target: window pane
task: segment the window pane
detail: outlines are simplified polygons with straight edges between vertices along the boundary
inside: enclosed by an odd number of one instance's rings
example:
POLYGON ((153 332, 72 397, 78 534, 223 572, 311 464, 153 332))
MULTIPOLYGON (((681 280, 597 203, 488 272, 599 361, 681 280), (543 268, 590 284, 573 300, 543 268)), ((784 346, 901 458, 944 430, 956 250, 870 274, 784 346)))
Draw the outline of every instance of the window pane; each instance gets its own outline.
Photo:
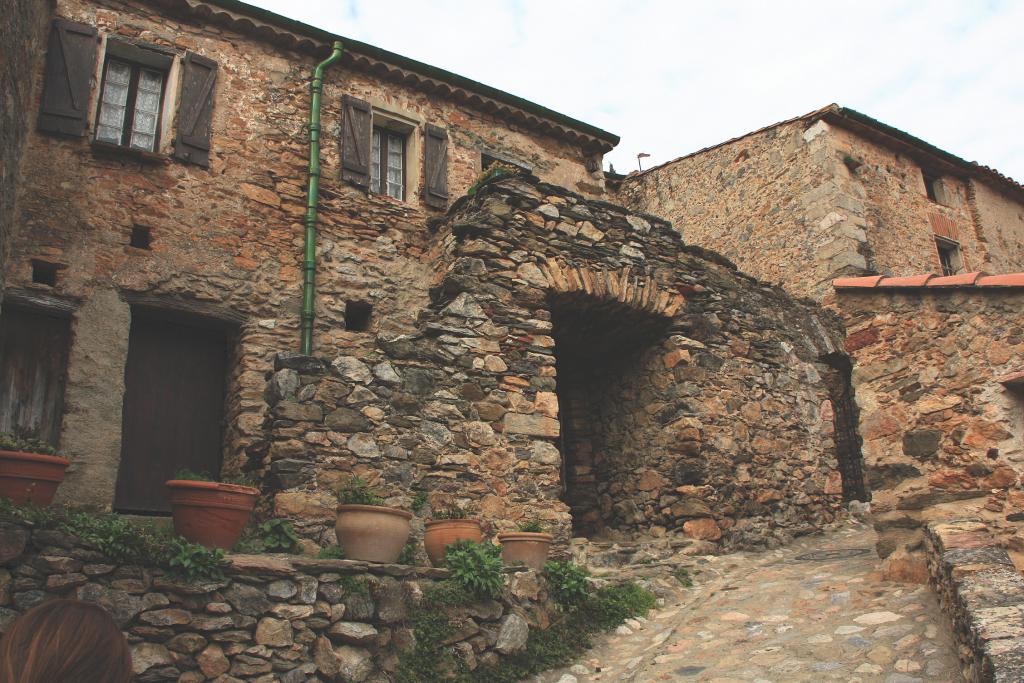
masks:
POLYGON ((158 112, 160 99, 160 93, 145 92, 140 90, 136 99, 136 110, 154 114, 158 112))
POLYGON ((374 192, 380 192, 380 186, 381 172, 380 165, 381 139, 379 130, 373 130, 372 137, 371 168, 371 190, 374 192))
POLYGON ((163 77, 161 73, 156 71, 142 69, 140 73, 139 88, 141 91, 154 92, 159 94, 162 88, 163 77))
POLYGON ((155 136, 135 132, 132 136, 131 147, 148 151, 153 151, 154 146, 155 136))
POLYGON ((124 63, 113 61, 107 61, 104 84, 98 118, 96 136, 97 140, 117 144, 121 144, 128 91, 128 84, 130 80, 130 66, 124 63))
POLYGON ((153 134, 156 130, 156 122, 157 118, 155 114, 150 114, 142 111, 136 110, 134 117, 133 128, 135 132, 147 134, 153 134))
POLYGON ((387 163, 387 194, 397 199, 404 199, 404 173, 403 169, 404 163, 404 139, 400 136, 388 134, 387 139, 388 154, 387 163))

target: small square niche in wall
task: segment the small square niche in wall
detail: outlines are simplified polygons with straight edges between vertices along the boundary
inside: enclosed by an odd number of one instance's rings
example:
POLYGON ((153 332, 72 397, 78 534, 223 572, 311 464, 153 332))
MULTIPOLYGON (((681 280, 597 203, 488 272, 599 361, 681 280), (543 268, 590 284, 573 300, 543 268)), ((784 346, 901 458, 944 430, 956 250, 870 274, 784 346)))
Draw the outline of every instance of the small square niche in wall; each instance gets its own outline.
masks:
POLYGON ((151 249, 151 233, 150 228, 144 226, 136 225, 132 229, 130 239, 130 246, 135 248, 148 250, 151 249))
POLYGON ((36 260, 32 260, 32 282, 36 284, 46 285, 51 287, 56 286, 57 280, 57 274, 60 266, 57 264, 36 260))
POLYGON ((345 330, 364 332, 370 329, 373 308, 370 303, 359 301, 347 301, 345 311, 345 330))

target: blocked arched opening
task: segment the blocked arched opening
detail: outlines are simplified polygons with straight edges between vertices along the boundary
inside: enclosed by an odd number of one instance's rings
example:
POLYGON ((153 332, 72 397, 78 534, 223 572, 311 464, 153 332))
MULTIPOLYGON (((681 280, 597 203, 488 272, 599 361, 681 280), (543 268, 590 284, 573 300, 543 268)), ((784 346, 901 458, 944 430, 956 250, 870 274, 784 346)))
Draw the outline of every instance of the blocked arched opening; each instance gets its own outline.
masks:
POLYGON ((843 497, 844 501, 870 501, 870 494, 865 478, 861 446, 862 442, 859 432, 859 416, 854 397, 854 391, 852 383, 852 363, 849 357, 842 353, 832 353, 821 357, 821 361, 827 366, 828 370, 824 375, 832 409, 833 439, 842 482, 843 497))
POLYGON ((641 520, 632 495, 638 466, 644 459, 656 423, 648 408, 652 405, 650 378, 662 362, 660 345, 669 333, 671 318, 612 299, 595 297, 584 292, 553 292, 548 297, 553 325, 561 431, 563 501, 570 507, 574 535, 592 537, 610 529, 625 528, 641 520))

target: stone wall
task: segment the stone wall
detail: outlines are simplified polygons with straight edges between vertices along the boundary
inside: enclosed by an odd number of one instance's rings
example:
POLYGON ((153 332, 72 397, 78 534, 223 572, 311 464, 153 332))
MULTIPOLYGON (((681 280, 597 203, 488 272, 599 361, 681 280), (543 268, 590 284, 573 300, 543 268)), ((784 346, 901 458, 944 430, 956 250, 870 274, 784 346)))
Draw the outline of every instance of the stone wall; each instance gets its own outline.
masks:
POLYGON ((6 8, 4 21, 0 27, 0 44, 4 45, 0 77, 0 303, 3 299, 5 271, 11 244, 15 236, 18 225, 15 195, 21 173, 22 156, 34 118, 35 108, 33 104, 34 81, 38 56, 45 47, 47 23, 52 11, 53 0, 15 0, 6 8))
POLYGON ((430 261, 435 265, 429 305, 408 312, 419 320, 417 329, 406 334, 378 333, 375 348, 345 349, 327 358, 279 354, 265 394, 271 406, 263 443, 249 451, 265 470, 275 514, 296 518, 304 535, 316 543, 329 542, 334 503, 330 490, 355 472, 373 480, 396 506, 408 507, 417 491, 437 500, 475 507, 490 526, 504 531, 536 516, 549 526, 563 545, 571 533, 592 535, 681 530, 692 537, 745 547, 776 543, 830 521, 842 502, 823 357, 836 351, 841 335, 835 316, 743 275, 718 255, 683 245, 670 224, 524 177, 496 181, 458 202, 446 218, 435 222, 430 261), (584 429, 582 438, 563 437, 567 419, 568 415, 600 429, 584 429), (583 409, 570 405, 581 394, 583 409))
POLYGON ((836 277, 866 273, 909 275, 926 272, 941 273, 932 223, 955 226, 967 270, 1015 272, 1024 268, 1019 246, 1024 205, 1017 199, 987 186, 950 175, 939 176, 943 192, 939 202, 928 199, 919 161, 927 156, 894 149, 811 115, 763 129, 623 179, 617 197, 629 207, 664 217, 683 227, 687 242, 720 251, 751 275, 783 286, 791 293, 821 301, 831 294, 830 281, 836 277))
POLYGON ((998 545, 988 532, 985 524, 977 520, 956 520, 929 523, 926 530, 926 541, 929 575, 942 607, 952 621, 965 680, 975 683, 1010 683, 1024 679, 1024 632, 1021 625, 1024 614, 1024 580, 1004 549, 998 545))
POLYGON ((1015 532, 1015 524, 1006 517, 1020 511, 1024 498, 1019 476, 1024 472, 1024 396, 998 381, 1002 375, 1020 370, 1024 349, 1024 292, 1019 288, 979 287, 945 289, 931 286, 884 289, 839 289, 836 296, 847 327, 846 349, 855 360, 853 378, 861 414, 860 425, 867 476, 873 492, 872 509, 879 534, 879 550, 893 576, 923 580, 923 562, 920 555, 921 527, 929 521, 968 514, 987 520, 1004 539, 1015 532))
MULTIPOLYGON (((397 565, 371 564, 348 560, 318 560, 290 556, 232 555, 223 581, 190 583, 175 579, 159 569, 115 563, 81 540, 53 531, 34 531, 22 526, 0 526, 0 634, 23 611, 53 598, 73 598, 103 605, 112 614, 131 644, 134 669, 138 683, 177 682, 184 683, 252 681, 256 683, 303 683, 307 681, 340 680, 353 683, 388 681, 398 666, 401 654, 415 646, 412 628, 413 615, 431 586, 448 576, 447 570, 397 565)), ((459 626, 446 644, 467 668, 499 664, 501 656, 522 649, 531 628, 547 628, 552 607, 536 574, 526 571, 509 573, 504 598, 450 608, 450 616, 459 626)))
POLYGON ((985 243, 986 260, 978 268, 993 273, 1024 272, 1024 197, 1010 197, 987 184, 973 180, 969 183, 969 195, 972 208, 975 212, 975 220, 978 226, 978 238, 985 243))
MULTIPOLYGON (((172 51, 178 60, 189 49, 218 62, 210 169, 180 163, 169 156, 174 130, 162 137, 159 154, 144 158, 107 153, 91 146, 92 130, 82 139, 30 133, 18 192, 21 235, 13 244, 5 271, 7 293, 28 304, 57 301, 72 311, 73 327, 61 447, 74 461, 61 495, 81 506, 110 509, 121 448, 121 411, 130 322, 134 311, 143 306, 170 315, 176 311, 232 329, 224 453, 226 470, 235 471, 244 460, 244 451, 259 437, 266 409, 261 392, 276 351, 298 347, 303 225, 308 162, 309 79, 315 64, 327 54, 327 46, 291 48, 267 40, 268 32, 242 32, 244 20, 227 26, 164 3, 58 0, 57 15, 98 27, 102 38, 138 41, 172 51), (32 283, 33 258, 59 266, 55 287, 32 283), (136 225, 150 230, 150 249, 130 246, 130 235, 136 225)), ((410 166, 408 202, 364 192, 340 180, 341 96, 355 94, 416 127, 409 150, 417 146, 424 122, 445 125, 449 132, 449 193, 453 198, 465 191, 480 170, 480 151, 488 150, 530 163, 538 173, 570 186, 601 193, 601 173, 585 170, 590 154, 578 143, 503 119, 476 100, 458 101, 442 87, 430 94, 391 74, 378 72, 347 57, 327 74, 324 98, 316 347, 334 350, 372 348, 375 331, 397 334, 414 329, 414 312, 426 305, 430 268, 424 257, 429 236, 423 221, 438 213, 419 198, 423 163, 410 166), (373 305, 369 331, 346 330, 345 311, 348 300, 373 305)), ((42 85, 43 53, 35 50, 31 64, 20 63, 32 77, 19 80, 18 116, 35 117, 42 85)))
POLYGON ((687 243, 716 250, 732 260, 742 271, 769 282, 783 285, 794 295, 822 299, 830 280, 841 273, 859 274, 868 265, 864 249, 863 198, 848 194, 845 181, 846 170, 830 140, 829 129, 823 122, 808 129, 809 122, 800 120, 753 133, 624 179, 617 198, 629 207, 666 217, 682 229, 687 243))

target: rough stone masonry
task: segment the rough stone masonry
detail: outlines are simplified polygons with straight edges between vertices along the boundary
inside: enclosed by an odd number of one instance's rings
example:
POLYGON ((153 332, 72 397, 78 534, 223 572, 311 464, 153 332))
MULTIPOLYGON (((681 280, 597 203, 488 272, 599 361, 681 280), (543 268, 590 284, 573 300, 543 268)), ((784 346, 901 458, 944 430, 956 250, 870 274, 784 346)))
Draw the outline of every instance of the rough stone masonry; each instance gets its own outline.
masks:
POLYGON ((671 224, 525 177, 490 182, 434 223, 430 257, 435 264, 429 304, 417 312, 418 330, 409 334, 377 334, 375 347, 321 358, 279 353, 265 393, 270 406, 263 439, 248 452, 265 470, 275 515, 296 518, 305 536, 318 544, 330 542, 335 507, 330 490, 354 472, 367 477, 385 491, 391 503, 408 508, 415 493, 476 509, 491 526, 503 531, 537 517, 564 543, 571 533, 583 535, 678 531, 730 547, 775 544, 832 520, 843 499, 832 433, 827 357, 842 339, 837 317, 745 276, 716 254, 684 246, 671 224))

